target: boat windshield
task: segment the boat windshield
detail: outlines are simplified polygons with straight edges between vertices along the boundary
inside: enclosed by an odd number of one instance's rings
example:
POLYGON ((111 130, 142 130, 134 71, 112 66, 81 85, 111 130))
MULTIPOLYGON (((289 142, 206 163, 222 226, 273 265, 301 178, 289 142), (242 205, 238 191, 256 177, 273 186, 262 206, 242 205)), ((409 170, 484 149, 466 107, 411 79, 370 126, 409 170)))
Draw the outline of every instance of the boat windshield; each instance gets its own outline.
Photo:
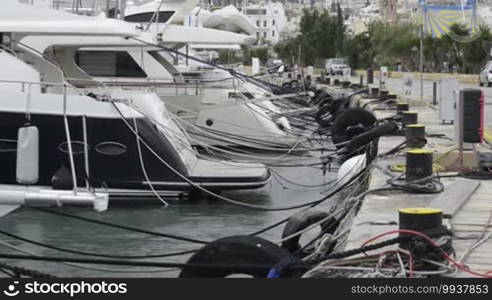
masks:
POLYGON ((165 23, 173 16, 175 12, 173 11, 160 11, 158 15, 155 15, 155 12, 148 12, 140 13, 132 15, 125 16, 125 21, 135 23, 147 23, 152 22, 165 23))

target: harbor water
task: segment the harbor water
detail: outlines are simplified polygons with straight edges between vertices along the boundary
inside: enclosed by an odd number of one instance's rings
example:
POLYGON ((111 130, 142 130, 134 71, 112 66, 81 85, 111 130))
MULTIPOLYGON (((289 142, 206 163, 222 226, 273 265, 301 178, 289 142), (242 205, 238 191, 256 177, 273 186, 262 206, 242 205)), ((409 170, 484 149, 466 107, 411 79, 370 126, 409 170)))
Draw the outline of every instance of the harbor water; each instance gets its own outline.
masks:
MULTIPOLYGON (((157 232, 173 234, 208 241, 227 236, 249 234, 273 224, 295 213, 300 209, 289 211, 258 211, 231 205, 218 200, 197 199, 191 202, 174 203, 167 207, 160 204, 132 205, 111 205, 108 211, 101 213, 95 212, 89 208, 65 207, 55 210, 75 215, 157 232)), ((202 245, 186 242, 173 240, 104 226, 53 214, 30 208, 22 208, 0 219, 0 229, 32 240, 73 250, 116 255, 154 255, 196 249, 202 245)), ((336 179, 336 172, 328 172, 324 175, 320 167, 276 167, 272 170, 285 178, 300 184, 313 186, 327 184, 324 186, 309 188, 293 185, 275 176, 265 187, 257 190, 223 192, 224 196, 247 203, 271 207, 284 207, 321 199, 330 186, 330 182, 336 179)), ((173 269, 140 268, 112 266, 81 265, 77 266, 67 264, 9 260, 10 264, 27 267, 57 276, 66 277, 172 277, 179 275, 179 270, 173 269)), ((75 257, 75 255, 47 249, 17 240, 3 235, 1 240, 11 246, 0 244, 0 253, 23 254, 35 254, 48 256, 75 257), (29 252, 22 253, 19 249, 29 252)), ((274 241, 280 240, 283 225, 259 236, 274 241)), ((146 259, 142 261, 185 262, 189 256, 146 259)), ((322 205, 329 206, 333 199, 329 199, 322 205)))

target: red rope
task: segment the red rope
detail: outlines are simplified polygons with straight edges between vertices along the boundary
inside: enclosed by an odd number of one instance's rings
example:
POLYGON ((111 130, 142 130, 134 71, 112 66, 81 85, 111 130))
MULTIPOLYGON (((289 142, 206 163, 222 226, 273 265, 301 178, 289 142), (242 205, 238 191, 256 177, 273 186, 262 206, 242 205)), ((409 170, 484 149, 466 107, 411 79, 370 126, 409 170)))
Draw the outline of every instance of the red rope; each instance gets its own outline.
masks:
MULTIPOLYGON (((404 229, 400 229, 398 230, 394 230, 383 233, 376 236, 366 241, 362 245, 362 247, 376 240, 388 235, 399 233, 410 234, 418 236, 429 242, 429 243, 435 247, 440 247, 436 242, 426 235, 420 232, 404 229)), ((492 270, 488 271, 484 273, 477 272, 470 269, 461 263, 458 262, 451 257, 446 253, 442 250, 442 256, 452 264, 460 270, 472 275, 479 277, 486 278, 492 278, 492 270)), ((410 259, 409 262, 410 265, 410 259)), ((413 274, 413 269, 412 272, 413 274)))

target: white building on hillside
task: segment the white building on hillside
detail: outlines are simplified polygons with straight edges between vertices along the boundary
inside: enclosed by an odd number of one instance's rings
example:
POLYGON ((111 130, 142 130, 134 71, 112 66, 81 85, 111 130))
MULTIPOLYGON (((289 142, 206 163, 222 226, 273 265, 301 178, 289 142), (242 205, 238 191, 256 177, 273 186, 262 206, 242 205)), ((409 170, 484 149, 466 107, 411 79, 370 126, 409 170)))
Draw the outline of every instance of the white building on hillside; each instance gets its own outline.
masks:
POLYGON ((261 2, 257 4, 253 4, 249 3, 242 7, 242 13, 248 17, 256 27, 256 36, 259 42, 263 41, 267 41, 275 45, 281 38, 282 33, 287 24, 287 19, 283 4, 279 2, 269 2, 261 2))

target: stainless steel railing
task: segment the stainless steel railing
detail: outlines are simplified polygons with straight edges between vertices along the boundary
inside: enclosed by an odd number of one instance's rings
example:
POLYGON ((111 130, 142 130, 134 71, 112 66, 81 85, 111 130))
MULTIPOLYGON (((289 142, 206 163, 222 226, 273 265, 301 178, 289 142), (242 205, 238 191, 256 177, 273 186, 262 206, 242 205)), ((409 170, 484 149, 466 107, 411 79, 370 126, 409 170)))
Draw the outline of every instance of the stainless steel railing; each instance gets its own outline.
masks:
MULTIPOLYGON (((25 92, 26 96, 26 107, 25 109, 26 117, 29 121, 32 101, 31 102, 32 92, 32 86, 38 85, 41 87, 46 87, 47 85, 51 85, 55 86, 62 87, 62 91, 61 95, 63 103, 63 108, 62 112, 64 120, 64 126, 69 157, 70 166, 73 184, 73 191, 74 195, 77 195, 78 186, 77 185, 77 179, 75 167, 70 128, 68 120, 67 109, 67 92, 69 88, 77 89, 65 83, 50 83, 42 82, 26 81, 8 80, 4 80, 0 79, 0 84, 19 84, 21 92, 25 92)), ((86 157, 89 153, 84 153, 86 157)), ((87 167, 86 172, 89 171, 87 167)), ((83 135, 86 136, 86 133, 83 135)))
MULTIPOLYGON (((205 87, 204 83, 199 80, 193 80, 189 79, 181 81, 153 78, 140 80, 136 80, 119 78, 109 78, 102 81, 94 81, 94 85, 101 85, 108 87, 119 87, 131 89, 141 89, 155 91, 165 89, 169 91, 173 91, 172 95, 179 96, 193 96, 204 95, 205 87)), ((68 78, 66 79, 76 84, 78 79, 68 78)))

